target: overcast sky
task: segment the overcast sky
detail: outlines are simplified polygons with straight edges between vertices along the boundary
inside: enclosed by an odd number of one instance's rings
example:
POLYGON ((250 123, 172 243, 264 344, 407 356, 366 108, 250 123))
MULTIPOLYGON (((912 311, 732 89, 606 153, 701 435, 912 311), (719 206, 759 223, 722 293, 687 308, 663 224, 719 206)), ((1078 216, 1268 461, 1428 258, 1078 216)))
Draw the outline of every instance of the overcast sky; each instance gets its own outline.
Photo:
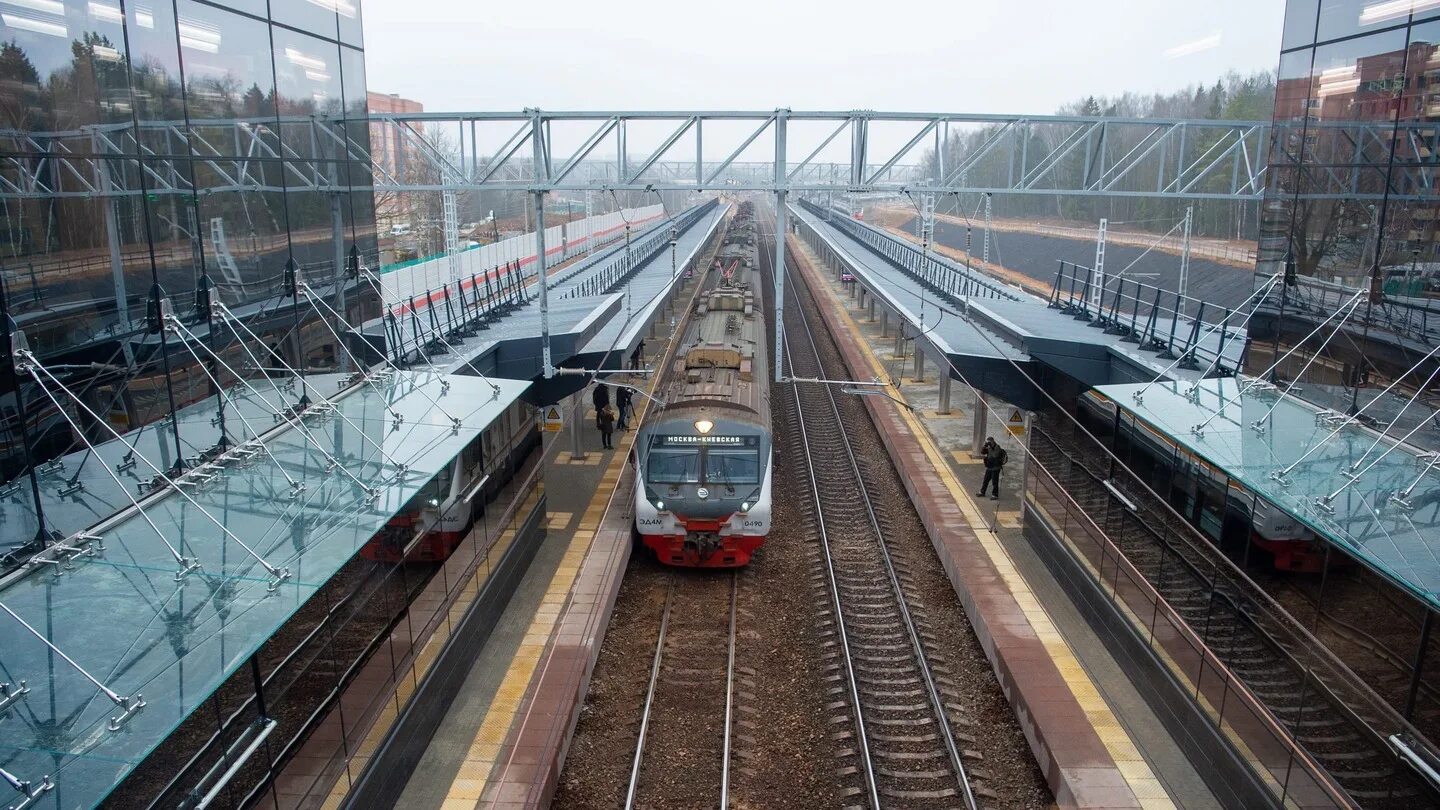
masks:
POLYGON ((775 0, 729 0, 721 3, 551 0, 498 2, 478 0, 368 0, 363 4, 369 90, 412 97, 434 111, 515 110, 531 106, 556 109, 857 109, 1048 114, 1061 104, 1083 96, 1170 90, 1199 81, 1212 82, 1227 70, 1273 69, 1278 59, 1283 0, 981 0, 798 3, 775 0))

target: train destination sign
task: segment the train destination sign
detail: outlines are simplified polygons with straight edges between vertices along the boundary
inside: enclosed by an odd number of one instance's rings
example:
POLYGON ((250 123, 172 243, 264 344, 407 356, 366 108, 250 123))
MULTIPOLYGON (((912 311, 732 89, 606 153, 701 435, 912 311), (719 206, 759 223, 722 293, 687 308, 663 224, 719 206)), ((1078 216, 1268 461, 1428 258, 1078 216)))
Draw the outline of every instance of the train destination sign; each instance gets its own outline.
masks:
POLYGON ((691 435, 663 435, 656 437, 655 444, 661 446, 717 445, 748 446, 757 445, 758 437, 752 436, 691 435))

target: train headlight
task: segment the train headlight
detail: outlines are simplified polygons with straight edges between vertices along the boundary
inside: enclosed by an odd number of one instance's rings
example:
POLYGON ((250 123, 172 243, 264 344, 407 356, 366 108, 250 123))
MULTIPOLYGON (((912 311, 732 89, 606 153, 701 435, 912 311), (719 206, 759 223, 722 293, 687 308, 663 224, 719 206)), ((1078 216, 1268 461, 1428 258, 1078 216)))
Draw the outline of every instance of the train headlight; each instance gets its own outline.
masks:
POLYGON ((693 423, 697 431, 701 434, 707 434, 714 428, 714 422, 710 420, 701 418, 693 423))
POLYGON ((662 512, 665 511, 665 506, 663 500, 655 500, 655 506, 657 510, 662 512))
POLYGON ((748 501, 744 501, 746 502, 742 502, 740 512, 748 512, 752 504, 748 501))
POLYGON ((427 500, 430 507, 438 507, 440 502, 438 498, 433 498, 433 497, 427 500))

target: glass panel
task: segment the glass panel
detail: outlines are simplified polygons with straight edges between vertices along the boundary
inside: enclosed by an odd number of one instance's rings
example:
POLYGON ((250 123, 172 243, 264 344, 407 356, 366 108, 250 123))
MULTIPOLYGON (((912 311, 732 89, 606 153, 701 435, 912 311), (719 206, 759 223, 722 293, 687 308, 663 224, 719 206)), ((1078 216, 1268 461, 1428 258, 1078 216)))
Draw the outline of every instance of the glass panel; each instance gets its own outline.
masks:
POLYGON ((272 3, 272 19, 276 22, 291 26, 301 30, 333 41, 338 38, 339 17, 359 23, 358 1, 350 0, 288 0, 282 3, 272 3))
POLYGON ((255 15, 258 17, 263 18, 267 16, 267 0, 211 0, 214 4, 255 15))
POLYGON ((1322 42, 1404 24, 1410 20, 1412 9, 1424 9, 1429 6, 1433 12, 1434 3, 1424 0, 1396 3, 1373 0, 1321 0, 1316 42, 1322 42))
POLYGON ((1282 49, 1287 49, 1312 44, 1315 40, 1316 20, 1320 0, 1288 0, 1285 6, 1285 13, 1282 32, 1282 49))
MULTIPOLYGON (((12 627, 0 655, 4 671, 30 680, 33 707, 54 706, 53 724, 13 730, 0 740, 0 758, 19 773, 53 773, 75 804, 94 805, 290 617, 408 500, 528 385, 503 381, 499 399, 480 379, 454 378, 448 393, 431 374, 401 374, 387 383, 359 388, 336 403, 346 418, 310 416, 306 428, 286 431, 268 442, 277 460, 228 467, 215 481, 155 500, 145 510, 155 526, 133 516, 106 529, 104 554, 82 560, 60 578, 40 571, 3 590, 0 600, 120 695, 144 694, 148 705, 115 734, 104 729, 117 707, 96 698, 95 688, 77 672, 62 667, 47 681, 51 655, 39 640, 12 627), (329 455, 343 460, 341 467, 365 481, 390 481, 369 501, 346 474, 325 474, 329 455), (204 566, 177 581, 178 564, 167 545, 204 566), (254 554, 290 574, 277 586, 254 554), (310 485, 293 498, 281 468, 310 485), (458 414, 464 426, 458 430, 441 413, 458 414), (395 463, 408 466, 397 481, 395 463)), ((154 473, 143 463, 127 474, 146 481, 154 473)))
POLYGON ((1257 389, 1239 393, 1240 379, 1203 380, 1197 402, 1184 396, 1185 385, 1159 384, 1150 387, 1140 404, 1131 396, 1140 386, 1104 386, 1100 390, 1115 401, 1124 401, 1142 420, 1216 467, 1226 471, 1247 487, 1319 535, 1334 538, 1349 551, 1430 604, 1436 604, 1435 584, 1440 581, 1440 561, 1427 538, 1439 525, 1427 497, 1424 508, 1407 509, 1390 498, 1393 493, 1412 498, 1440 489, 1440 472, 1426 463, 1415 448, 1386 440, 1365 428, 1350 423, 1337 427, 1314 406, 1293 397, 1276 398, 1257 389), (1336 476, 1336 470, 1355 470, 1355 481, 1336 476), (1225 403, 1222 417, 1213 418, 1220 403, 1225 403), (1197 435, 1192 429, 1203 423, 1207 426, 1197 435))

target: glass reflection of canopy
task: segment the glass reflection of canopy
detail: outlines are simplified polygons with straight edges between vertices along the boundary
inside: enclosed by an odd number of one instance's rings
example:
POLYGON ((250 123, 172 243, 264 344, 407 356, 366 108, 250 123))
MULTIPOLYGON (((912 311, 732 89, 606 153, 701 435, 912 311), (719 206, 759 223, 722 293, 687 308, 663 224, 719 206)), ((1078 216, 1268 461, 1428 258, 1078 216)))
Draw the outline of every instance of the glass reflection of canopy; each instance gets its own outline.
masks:
POLYGON ((1287 512, 1319 536, 1332 541, 1381 574, 1436 608, 1440 605, 1440 469, 1431 454, 1367 427, 1342 412, 1328 411, 1243 377, 1202 380, 1193 396, 1187 396, 1190 383, 1154 383, 1137 403, 1134 395, 1147 387, 1134 384, 1101 386, 1098 390, 1143 423, 1287 512))
MULTIPOLYGON (((432 478, 524 391, 529 383, 483 379, 423 372, 389 372, 381 382, 354 386, 334 398, 338 413, 305 416, 307 431, 285 426, 265 440, 276 460, 257 458, 229 465, 211 481, 187 490, 193 502, 166 491, 141 504, 150 521, 203 567, 177 581, 174 561, 155 531, 130 507, 89 527, 93 556, 77 554, 69 566, 35 565, 0 580, 0 601, 14 616, 0 612, 0 678, 15 694, 24 680, 29 690, 0 711, 0 768, 37 786, 47 774, 55 786, 37 800, 40 807, 97 804, 299 608, 432 478), (244 539, 265 559, 292 571, 277 587, 257 559, 226 540, 226 531, 244 539), (145 703, 118 725, 116 695, 145 703), (293 498, 283 470, 307 483, 293 498), (431 404, 438 401, 462 422, 458 428, 431 404), (338 459, 348 474, 327 467, 327 457, 338 459), (371 499, 355 478, 379 490, 371 499)), ((90 463, 115 464, 112 446, 90 463)))

